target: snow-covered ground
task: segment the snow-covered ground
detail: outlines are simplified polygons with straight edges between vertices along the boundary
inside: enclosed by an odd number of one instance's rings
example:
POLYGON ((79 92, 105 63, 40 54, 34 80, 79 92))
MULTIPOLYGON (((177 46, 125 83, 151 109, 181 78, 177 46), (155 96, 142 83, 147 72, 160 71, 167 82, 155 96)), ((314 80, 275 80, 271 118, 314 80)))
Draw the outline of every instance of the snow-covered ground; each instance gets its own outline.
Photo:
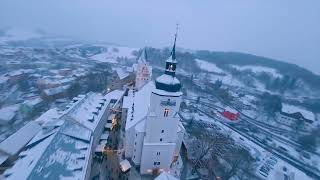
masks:
POLYGON ((137 50, 136 48, 122 47, 118 46, 120 47, 108 47, 108 48, 107 52, 105 52, 91 56, 91 59, 101 62, 118 63, 117 60, 118 57, 135 58, 135 56, 131 53, 135 50, 137 50))
POLYGON ((208 72, 223 73, 224 73, 224 71, 216 66, 216 64, 205 61, 206 60, 195 59, 196 62, 200 69, 201 69, 208 72))
POLYGON ((282 110, 283 112, 292 113, 300 112, 304 117, 310 120, 315 120, 315 116, 314 113, 311 112, 307 110, 302 107, 292 105, 284 103, 282 103, 282 110))
POLYGON ((218 75, 212 74, 208 75, 210 76, 210 80, 213 84, 216 80, 221 80, 223 84, 232 85, 230 86, 246 87, 242 82, 234 78, 233 77, 231 74, 227 73, 226 75, 218 75))
MULTIPOLYGON (((249 139, 248 139, 237 132, 222 124, 221 122, 213 120, 213 119, 205 115, 200 115, 197 113, 193 113, 194 119, 212 124, 214 124, 221 128, 220 131, 226 134, 232 138, 239 144, 242 146, 249 148, 250 150, 251 155, 255 157, 259 157, 259 164, 261 164, 265 163, 265 159, 269 159, 267 158, 270 157, 271 153, 267 151, 266 150, 249 139)), ((274 169, 270 170, 267 179, 277 179, 277 174, 280 168, 281 172, 284 167, 285 167, 287 171, 288 172, 293 173, 296 178, 299 179, 305 179, 307 180, 312 179, 304 173, 288 163, 280 159, 276 158, 277 160, 277 164, 276 164, 274 169)), ((296 157, 300 155, 292 148, 282 143, 278 142, 275 145, 276 147, 281 146, 285 147, 291 155, 295 156, 296 157)))
POLYGON ((240 71, 249 70, 250 70, 255 73, 261 73, 263 72, 271 74, 273 77, 277 78, 281 78, 282 76, 282 74, 281 74, 275 69, 267 67, 261 66, 246 65, 246 66, 231 65, 231 67, 232 67, 240 71))

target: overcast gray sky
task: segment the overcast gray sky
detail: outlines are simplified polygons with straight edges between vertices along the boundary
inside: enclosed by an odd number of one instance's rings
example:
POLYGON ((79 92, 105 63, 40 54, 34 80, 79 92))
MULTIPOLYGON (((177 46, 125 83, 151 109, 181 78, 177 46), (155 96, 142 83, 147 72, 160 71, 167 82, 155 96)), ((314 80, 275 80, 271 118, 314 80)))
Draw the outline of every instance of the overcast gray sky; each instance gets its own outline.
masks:
POLYGON ((86 40, 101 40, 134 47, 142 47, 146 45, 160 47, 171 45, 176 23, 180 23, 178 46, 191 49, 203 49, 219 51, 233 51, 244 52, 278 59, 300 65, 320 74, 320 0, 219 0, 139 0, 116 0, 112 1, 106 0, 30 0, 26 1, 12 0, 0 0, 0 27, 39 28, 51 34, 58 35, 65 35, 86 40))

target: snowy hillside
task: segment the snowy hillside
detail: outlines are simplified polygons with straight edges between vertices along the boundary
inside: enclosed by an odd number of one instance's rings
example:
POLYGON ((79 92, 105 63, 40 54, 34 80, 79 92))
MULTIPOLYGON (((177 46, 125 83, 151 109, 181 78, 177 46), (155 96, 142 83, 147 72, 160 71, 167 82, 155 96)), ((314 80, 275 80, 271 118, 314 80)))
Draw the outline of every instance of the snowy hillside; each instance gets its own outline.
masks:
POLYGON ((108 47, 107 51, 91 56, 90 59, 95 60, 99 62, 117 63, 119 62, 115 61, 118 59, 116 58, 135 58, 134 54, 133 56, 133 51, 137 50, 136 48, 122 47, 115 47, 110 46, 112 47, 108 47))
POLYGON ((279 72, 275 69, 267 67, 259 66, 253 66, 249 65, 243 66, 232 65, 230 66, 240 71, 249 70, 250 70, 255 73, 262 73, 262 72, 270 74, 274 77, 277 78, 279 78, 283 77, 282 74, 278 73, 279 72))
POLYGON ((306 118, 310 120, 315 120, 315 116, 314 113, 311 112, 302 107, 291 105, 290 104, 282 103, 282 111, 289 113, 294 113, 299 112, 306 118))
POLYGON ((203 60, 197 59, 195 59, 196 62, 200 69, 201 69, 208 72, 223 73, 224 73, 224 71, 216 66, 214 63, 211 63, 203 60))

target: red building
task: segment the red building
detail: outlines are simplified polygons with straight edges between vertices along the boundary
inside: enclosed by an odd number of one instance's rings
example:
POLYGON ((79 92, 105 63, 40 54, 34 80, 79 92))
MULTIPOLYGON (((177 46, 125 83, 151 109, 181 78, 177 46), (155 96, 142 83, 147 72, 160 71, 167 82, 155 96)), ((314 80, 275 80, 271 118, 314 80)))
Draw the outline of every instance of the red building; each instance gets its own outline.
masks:
POLYGON ((229 107, 226 107, 223 113, 222 114, 224 117, 232 121, 234 121, 238 119, 240 115, 239 112, 238 112, 235 110, 229 107))

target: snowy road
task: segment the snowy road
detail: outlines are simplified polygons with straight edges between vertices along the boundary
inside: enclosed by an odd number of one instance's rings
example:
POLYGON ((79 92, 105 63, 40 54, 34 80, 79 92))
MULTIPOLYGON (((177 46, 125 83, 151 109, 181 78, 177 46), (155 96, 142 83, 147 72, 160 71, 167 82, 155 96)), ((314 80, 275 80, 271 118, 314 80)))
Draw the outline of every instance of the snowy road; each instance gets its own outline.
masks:
POLYGON ((289 164, 304 172, 308 175, 317 179, 320 179, 320 172, 316 169, 313 167, 307 165, 302 162, 301 161, 286 155, 281 152, 280 152, 273 147, 270 146, 263 143, 256 139, 251 136, 244 133, 231 126, 227 123, 224 123, 219 120, 217 116, 214 116, 207 112, 198 108, 197 110, 202 113, 215 120, 214 122, 222 125, 225 126, 235 132, 246 138, 258 146, 278 157, 289 164))

